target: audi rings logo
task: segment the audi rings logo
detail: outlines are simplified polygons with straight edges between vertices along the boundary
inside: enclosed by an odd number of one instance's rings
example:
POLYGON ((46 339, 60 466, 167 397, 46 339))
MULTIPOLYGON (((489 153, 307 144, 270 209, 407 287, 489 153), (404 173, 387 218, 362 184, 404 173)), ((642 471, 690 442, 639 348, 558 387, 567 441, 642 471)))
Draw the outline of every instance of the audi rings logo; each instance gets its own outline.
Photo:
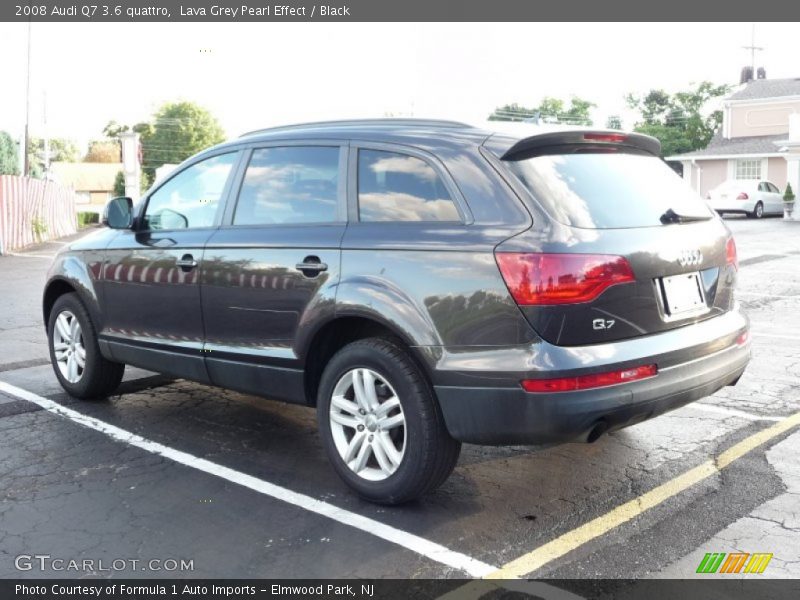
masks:
POLYGON ((686 267, 689 266, 697 266, 701 264, 703 257, 702 252, 698 249, 689 250, 685 249, 679 252, 677 260, 680 266, 686 267))

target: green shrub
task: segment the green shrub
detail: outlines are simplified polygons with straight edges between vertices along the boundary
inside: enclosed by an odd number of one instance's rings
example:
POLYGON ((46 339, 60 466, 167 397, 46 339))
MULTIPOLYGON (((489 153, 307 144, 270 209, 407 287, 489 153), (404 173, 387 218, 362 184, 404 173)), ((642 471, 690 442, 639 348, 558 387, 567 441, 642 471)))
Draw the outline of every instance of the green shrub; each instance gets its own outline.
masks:
POLYGON ((80 212, 77 214, 78 220, 78 224, 79 228, 84 228, 90 225, 99 223, 99 214, 94 212, 80 212))
POLYGON ((783 200, 786 202, 793 202, 795 199, 795 195, 793 191, 790 183, 787 183, 787 186, 783 196, 783 200))
POLYGON ((41 240, 45 233, 46 234, 48 229, 46 224, 42 218, 38 217, 33 217, 31 224, 33 233, 38 240, 41 240))

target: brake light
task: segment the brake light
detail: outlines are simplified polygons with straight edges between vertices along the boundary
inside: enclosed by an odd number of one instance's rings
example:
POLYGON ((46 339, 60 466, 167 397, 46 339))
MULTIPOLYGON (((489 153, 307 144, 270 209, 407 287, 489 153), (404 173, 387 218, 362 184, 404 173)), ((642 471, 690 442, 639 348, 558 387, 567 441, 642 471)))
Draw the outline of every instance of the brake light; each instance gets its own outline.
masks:
POLYGON ((738 270, 738 259, 736 245, 733 237, 730 237, 726 243, 726 264, 731 265, 738 270))
POLYGON ((616 143, 627 142, 628 136, 624 134, 612 133, 586 133, 583 137, 585 141, 607 142, 616 143))
POLYGON ((745 200, 749 199, 748 193, 742 192, 738 194, 737 199, 738 200, 745 200))
POLYGON ((628 261, 624 257, 607 255, 522 253, 506 253, 498 252, 496 257, 499 268, 513 298, 519 305, 554 305, 578 303, 592 301, 610 286, 636 281, 628 261))
POLYGON ((655 364, 642 366, 602 373, 561 378, 543 379, 527 379, 522 381, 521 385, 526 392, 537 393, 544 393, 574 391, 603 387, 649 378, 657 375, 657 368, 655 364))
POLYGON ((736 345, 742 346, 746 344, 748 342, 749 338, 749 331, 746 330, 739 335, 735 341, 736 345))

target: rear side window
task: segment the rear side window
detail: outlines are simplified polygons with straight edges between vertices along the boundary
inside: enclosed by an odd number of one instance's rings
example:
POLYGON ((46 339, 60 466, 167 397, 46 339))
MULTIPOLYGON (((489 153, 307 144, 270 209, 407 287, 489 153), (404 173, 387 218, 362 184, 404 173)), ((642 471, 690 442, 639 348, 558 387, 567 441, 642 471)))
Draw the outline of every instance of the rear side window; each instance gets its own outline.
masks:
POLYGON ((358 200, 360 220, 365 222, 388 221, 402 222, 443 221, 460 221, 459 213, 445 185, 432 166, 420 158, 399 153, 362 149, 358 153, 358 200))
POLYGON ((337 220, 339 164, 339 147, 296 147, 285 147, 254 149, 245 174, 233 220, 234 225, 294 224, 332 222, 337 220))
POLYGON ((706 204, 677 174, 658 158, 647 155, 611 153, 578 153, 574 154, 540 156, 517 161, 504 161, 508 167, 543 206, 551 216, 561 223, 579 228, 596 229, 644 227, 662 225, 660 217, 669 209, 683 216, 699 218, 711 218, 712 214, 706 204))

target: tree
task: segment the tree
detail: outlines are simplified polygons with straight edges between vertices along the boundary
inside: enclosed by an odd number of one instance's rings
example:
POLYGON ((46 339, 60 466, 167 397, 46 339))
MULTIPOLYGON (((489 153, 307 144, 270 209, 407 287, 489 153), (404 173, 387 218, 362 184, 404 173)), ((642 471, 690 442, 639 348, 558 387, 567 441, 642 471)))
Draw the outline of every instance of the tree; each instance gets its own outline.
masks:
POLYGON ((123 171, 119 171, 116 176, 113 187, 113 193, 114 197, 125 197, 125 180, 123 171))
POLYGON ((495 110, 488 118, 489 121, 521 121, 523 120, 537 117, 535 109, 522 106, 516 103, 507 104, 497 108, 495 110))
POLYGON ((573 96, 571 100, 569 109, 564 114, 559 117, 559 121, 562 121, 572 125, 591 126, 593 122, 590 117, 590 110, 596 107, 595 103, 573 96))
POLYGON ((205 109, 191 102, 165 103, 156 113, 150 127, 139 126, 143 152, 143 170, 151 181, 154 177, 155 169, 166 163, 179 163, 196 153, 225 139, 224 131, 216 119, 205 109))
MULTIPOLYGON (((76 141, 62 138, 53 138, 49 140, 49 161, 70 162, 78 162, 80 159, 80 155, 76 141)), ((45 144, 42 138, 29 137, 28 154, 30 176, 37 178, 42 176, 44 172, 45 160, 45 144)))
POLYGON ((515 103, 498 107, 489 117, 489 121, 521 121, 527 119, 531 119, 537 122, 542 121, 546 122, 588 126, 593 124, 589 112, 597 105, 589 101, 573 96, 567 109, 563 100, 551 97, 544 97, 538 106, 530 108, 525 107, 515 103))
POLYGON ((163 104, 149 122, 141 122, 131 126, 121 124, 114 120, 110 121, 102 131, 105 136, 115 140, 123 133, 131 131, 139 134, 142 151, 142 186, 148 186, 155 179, 155 170, 164 164, 181 162, 187 158, 208 147, 224 141, 225 134, 215 117, 205 109, 191 102, 181 101, 163 104))
POLYGON ((622 130, 622 124, 621 119, 619 115, 610 115, 607 119, 606 124, 606 129, 622 130))
POLYGON ((121 161, 121 151, 119 143, 115 141, 105 140, 95 141, 90 142, 87 153, 83 160, 84 162, 101 163, 116 163, 121 161))
POLYGON ((627 104, 641 114, 641 120, 635 124, 634 130, 655 137, 661 141, 663 157, 705 148, 722 122, 722 114, 719 110, 708 113, 705 108, 709 101, 730 92, 730 87, 726 85, 717 86, 705 80, 692 89, 671 94, 661 90, 651 90, 641 97, 629 93, 626 97, 627 104))
POLYGON ((141 122, 131 127, 129 126, 120 124, 112 119, 103 130, 103 134, 107 137, 113 140, 117 140, 120 134, 125 132, 132 131, 141 135, 143 134, 152 132, 153 126, 151 123, 141 122))
POLYGON ((0 131, 0 175, 18 175, 19 171, 18 152, 17 145, 8 133, 4 131, 0 131))
POLYGON ((103 130, 103 134, 107 137, 113 139, 118 138, 121 133, 127 132, 130 128, 129 126, 120 124, 114 120, 111 120, 106 126, 103 130))

